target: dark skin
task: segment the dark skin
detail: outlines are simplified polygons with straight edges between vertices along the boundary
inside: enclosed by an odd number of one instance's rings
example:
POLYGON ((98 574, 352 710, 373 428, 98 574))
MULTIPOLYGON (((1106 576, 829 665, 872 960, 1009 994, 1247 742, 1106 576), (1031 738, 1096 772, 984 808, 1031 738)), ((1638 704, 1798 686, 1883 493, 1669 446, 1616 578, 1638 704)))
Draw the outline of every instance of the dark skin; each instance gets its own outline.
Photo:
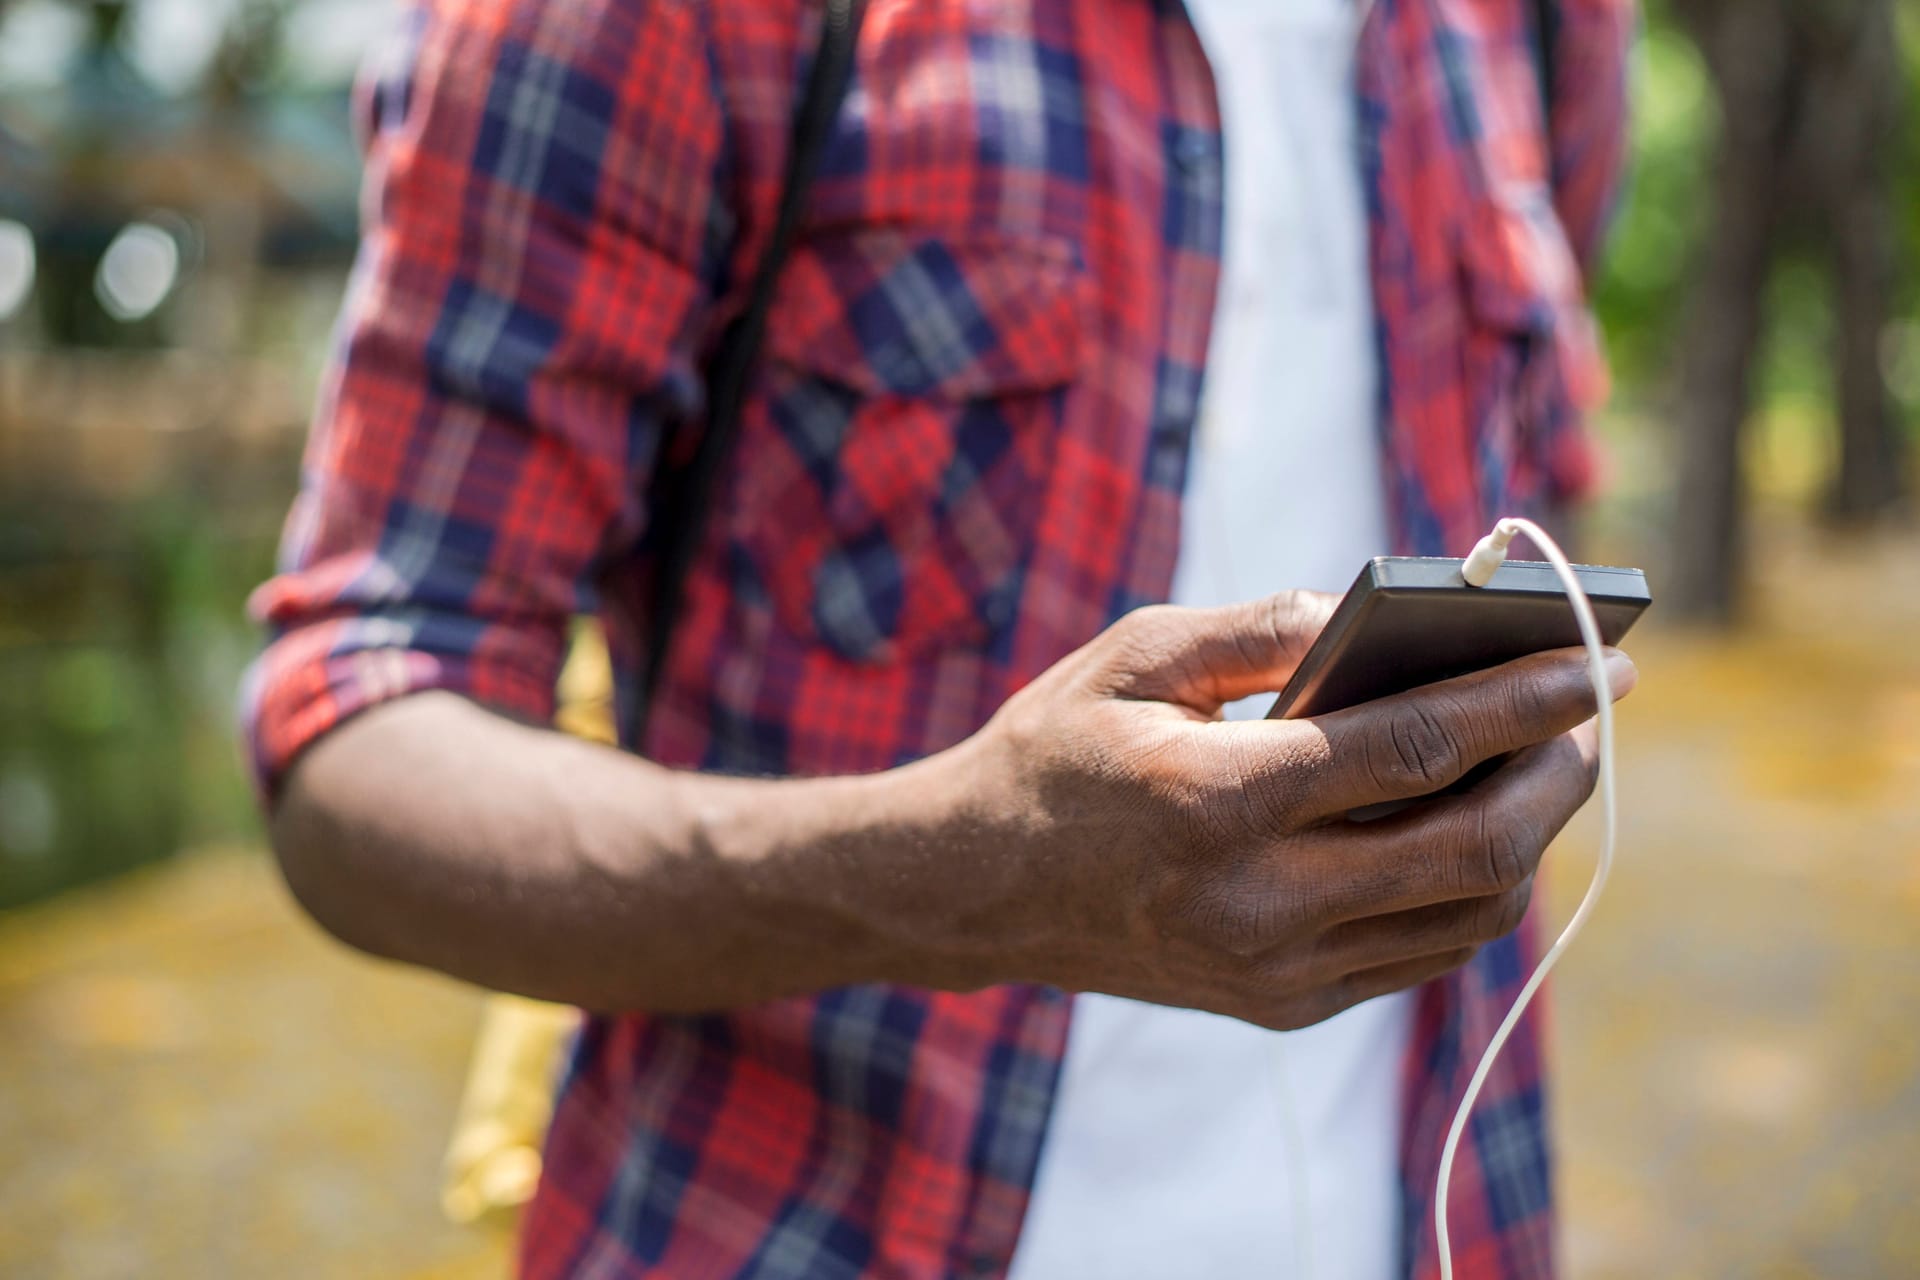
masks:
MULTIPOLYGON (((290 773, 272 824, 273 841, 292 891, 321 924, 352 945, 490 987, 602 1010, 713 1011, 865 981, 958 990, 1020 980, 1206 1010, 1282 1030, 1316 1023, 1358 1002, 1441 976, 1520 923, 1542 853, 1594 786, 1593 695, 1579 650, 1546 652, 1488 671, 1307 721, 1221 722, 1223 703, 1281 686, 1331 612, 1332 597, 1290 593, 1227 609, 1150 608, 1129 615, 1018 693, 976 734, 949 750, 887 773, 838 779, 737 779, 683 772, 506 719, 449 693, 417 694, 365 713, 321 740, 290 773), (1506 761, 1474 787, 1365 824, 1344 817, 1359 806, 1431 795, 1495 757, 1506 761)), ((1615 697, 1632 689, 1633 664, 1616 652, 1608 660, 1615 697)))

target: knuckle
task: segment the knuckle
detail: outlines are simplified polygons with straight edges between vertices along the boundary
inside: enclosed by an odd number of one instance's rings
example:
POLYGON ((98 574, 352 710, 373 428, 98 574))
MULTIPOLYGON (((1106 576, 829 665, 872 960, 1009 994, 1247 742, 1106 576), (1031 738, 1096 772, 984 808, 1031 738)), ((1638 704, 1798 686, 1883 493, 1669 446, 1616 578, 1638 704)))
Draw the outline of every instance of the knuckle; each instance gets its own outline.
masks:
POLYGON ((1512 823, 1501 823, 1493 826, 1488 833, 1485 849, 1488 862, 1488 883, 1499 890, 1509 890, 1523 882, 1530 873, 1535 855, 1531 838, 1512 823))
POLYGON ((1284 774, 1276 771, 1256 769, 1245 772, 1238 789, 1248 809, 1253 812, 1278 818, 1288 813, 1296 803, 1295 788, 1284 774))
POLYGON ((1256 958, 1270 946, 1281 926, 1282 911, 1275 896, 1248 889, 1246 877, 1214 868, 1195 877, 1183 877, 1185 884, 1173 892, 1172 914, 1183 922, 1174 928, 1206 952, 1229 959, 1229 965, 1256 958))
POLYGON ((1230 956, 1246 961, 1259 955, 1271 945, 1281 929, 1281 910, 1271 895, 1239 890, 1226 895, 1231 899, 1231 908, 1219 916, 1219 932, 1215 937, 1215 944, 1230 956))
POLYGON ((1262 620, 1268 634, 1273 636, 1282 649, 1296 649, 1314 629, 1315 613, 1312 594, 1299 590, 1287 590, 1268 597, 1262 604, 1262 620))
POLYGON ((1540 670, 1528 669, 1516 674, 1505 682, 1508 715, 1513 726, 1526 733, 1538 733, 1557 718, 1558 707, 1552 682, 1540 670))
POLYGON ((1472 926, 1469 936, 1478 943, 1490 943, 1506 936, 1518 928, 1524 917, 1530 901, 1531 889, 1530 883, 1481 900, 1474 908, 1472 926))
POLYGON ((1243 1020, 1268 1031, 1283 1032, 1295 1031, 1314 1024, 1318 1019, 1298 997, 1273 1001, 1254 1001, 1246 1006, 1247 1011, 1240 1015, 1243 1020))
POLYGON ((1211 942, 1232 957, 1247 958, 1259 954, 1270 934, 1273 913, 1269 904, 1258 900, 1248 901, 1245 895, 1229 894, 1224 902, 1217 901, 1212 914, 1211 942))
POLYGON ((1292 995, 1272 1006, 1274 1029, 1293 1031, 1316 1025, 1337 1015, 1359 1001, 1356 980, 1350 975, 1335 979, 1306 993, 1292 995))
POLYGON ((1298 939, 1294 945, 1268 948, 1252 962, 1251 976, 1264 995, 1271 999, 1302 995, 1335 980, 1353 967, 1331 936, 1323 933, 1315 937, 1298 939))
POLYGON ((1166 603, 1141 607, 1123 616, 1112 628, 1113 635, 1129 650, 1156 651, 1166 646, 1176 631, 1179 609, 1166 603))
POLYGON ((1310 751, 1292 745, 1277 751, 1247 744, 1237 744, 1230 758, 1230 773, 1223 785, 1222 803, 1247 813, 1261 825, 1264 836, 1293 829, 1319 775, 1319 764, 1310 751))
POLYGON ((1504 899, 1498 895, 1476 900, 1465 913, 1464 937, 1478 943, 1488 942, 1500 936, 1500 926, 1504 911, 1504 899))
POLYGON ((1484 805, 1471 809, 1471 845, 1481 858, 1482 876, 1481 887, 1494 892, 1505 892, 1523 884, 1531 874, 1544 848, 1544 843, 1534 823, 1523 815, 1497 812, 1484 805))
POLYGON ((1206 773, 1191 777, 1169 798, 1183 830, 1190 833, 1194 846, 1206 850, 1216 858, 1230 862, 1244 856, 1245 850, 1263 838, 1257 804, 1253 800, 1255 785, 1251 778, 1236 785, 1214 774, 1206 773))
POLYGON ((1029 762, 1044 758, 1054 738, 1054 716, 1042 697, 1035 694, 1033 686, 1029 686, 1004 704, 996 714, 993 727, 1003 738, 1018 760, 1029 762))
POLYGON ((1391 780, 1433 789, 1443 786, 1455 776, 1455 764, 1461 753, 1445 720, 1426 702, 1417 702, 1389 722, 1386 747, 1381 759, 1391 780))
POLYGON ((1188 612, 1175 606, 1162 604, 1141 607, 1116 620, 1103 635, 1103 648, 1098 668, 1103 689, 1135 695, 1153 696, 1168 677, 1178 678, 1182 645, 1190 624, 1185 620, 1188 612))
POLYGON ((1291 959, 1266 957, 1247 966, 1241 978, 1241 1003, 1255 1014, 1254 1020, 1277 1029, 1292 1029, 1311 1021, 1317 990, 1302 966, 1291 959))
POLYGON ((1236 626, 1229 629, 1227 639, 1234 649, 1233 657, 1246 670, 1257 670, 1270 667, 1276 662, 1282 634, 1282 614, 1275 611, 1266 601, 1254 606, 1259 622, 1257 626, 1236 626))
POLYGON ((1505 911, 1502 930, 1500 936, 1504 937, 1518 929, 1524 920, 1530 907, 1533 887, 1533 882, 1531 878, 1505 895, 1505 911))

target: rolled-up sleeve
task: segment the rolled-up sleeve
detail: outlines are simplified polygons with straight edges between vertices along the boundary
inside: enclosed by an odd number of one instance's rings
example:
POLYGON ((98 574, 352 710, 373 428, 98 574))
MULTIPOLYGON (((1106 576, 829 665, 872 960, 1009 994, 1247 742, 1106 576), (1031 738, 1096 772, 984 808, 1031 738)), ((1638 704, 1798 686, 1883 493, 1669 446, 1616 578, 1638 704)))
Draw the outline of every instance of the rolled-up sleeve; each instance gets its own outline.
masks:
POLYGON ((591 599, 594 567, 634 546, 645 528, 647 481, 667 425, 686 418, 698 395, 694 356, 721 253, 715 190, 723 128, 698 12, 677 0, 439 0, 412 10, 401 35, 370 64, 357 98, 367 141, 362 241, 283 542, 278 572, 250 601, 269 643, 247 677, 242 717, 259 785, 270 796, 292 761, 320 736, 364 708, 421 690, 446 689, 521 718, 550 718, 568 619, 591 599))

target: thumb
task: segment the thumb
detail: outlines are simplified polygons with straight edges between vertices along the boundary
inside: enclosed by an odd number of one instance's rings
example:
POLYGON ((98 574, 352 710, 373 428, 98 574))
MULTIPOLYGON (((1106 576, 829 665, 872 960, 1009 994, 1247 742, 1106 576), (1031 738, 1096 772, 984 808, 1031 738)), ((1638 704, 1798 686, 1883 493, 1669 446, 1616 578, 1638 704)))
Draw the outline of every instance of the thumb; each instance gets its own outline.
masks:
POLYGON ((1108 651, 1103 657, 1106 689, 1116 696, 1181 704, 1211 717, 1225 704, 1260 692, 1276 692, 1282 688, 1333 612, 1339 598, 1321 592, 1289 591, 1252 601, 1206 609, 1155 606, 1129 613, 1108 630, 1108 651))

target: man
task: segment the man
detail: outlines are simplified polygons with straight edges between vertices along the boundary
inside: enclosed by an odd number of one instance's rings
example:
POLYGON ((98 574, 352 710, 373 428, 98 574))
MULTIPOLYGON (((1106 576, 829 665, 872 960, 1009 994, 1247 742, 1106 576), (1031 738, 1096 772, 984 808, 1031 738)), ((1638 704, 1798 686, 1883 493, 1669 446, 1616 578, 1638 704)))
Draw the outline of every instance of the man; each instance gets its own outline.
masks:
MULTIPOLYGON (((1315 1252, 1326 1275, 1431 1274, 1430 1197, 1444 1123, 1533 955, 1512 934, 1544 846, 1591 789, 1590 697, 1578 654, 1553 654, 1309 722, 1221 720, 1225 704, 1279 688, 1326 616, 1327 598, 1290 592, 1212 609, 1139 608, 1167 597, 1245 599, 1218 571, 1313 552, 1351 567, 1389 533, 1404 551, 1461 554, 1501 509, 1565 498, 1585 480, 1577 420, 1600 386, 1577 262, 1595 243, 1617 163, 1626 14, 1617 0, 1382 0, 1337 52, 1351 110, 1302 154, 1359 154, 1300 268, 1325 268, 1335 353, 1322 362, 1281 341, 1231 367, 1285 374, 1199 415, 1224 225, 1220 109, 1259 111, 1224 9, 1154 0, 877 1, 794 255, 646 723, 620 725, 626 755, 545 730, 568 617, 600 612, 623 686, 639 670, 662 476, 702 428, 701 370, 767 242, 795 102, 820 23, 801 0, 436 0, 369 89, 369 223, 281 574, 256 601, 276 635, 255 675, 250 722, 282 866, 302 903, 348 943, 487 985, 593 1009, 564 1085, 520 1260, 527 1276, 1234 1275, 1276 1272, 1315 1252), (1327 445, 1359 453, 1285 458, 1284 403, 1325 380, 1330 411, 1367 418, 1327 445), (1229 489, 1241 465, 1282 476, 1256 504, 1277 520, 1333 491, 1332 529, 1261 523, 1229 489), (1434 793, 1493 757, 1510 757, 1474 789, 1361 825, 1351 809, 1434 793), (1268 1106, 1280 1069, 1313 1084, 1290 1108, 1268 1106), (1210 494, 1230 530, 1196 563, 1210 494)), ((1552 1214, 1536 1027, 1529 1021, 1494 1072, 1455 1178, 1453 1233, 1461 1275, 1549 1275, 1552 1214)), ((1282 121, 1234 120, 1247 139, 1282 121)))

